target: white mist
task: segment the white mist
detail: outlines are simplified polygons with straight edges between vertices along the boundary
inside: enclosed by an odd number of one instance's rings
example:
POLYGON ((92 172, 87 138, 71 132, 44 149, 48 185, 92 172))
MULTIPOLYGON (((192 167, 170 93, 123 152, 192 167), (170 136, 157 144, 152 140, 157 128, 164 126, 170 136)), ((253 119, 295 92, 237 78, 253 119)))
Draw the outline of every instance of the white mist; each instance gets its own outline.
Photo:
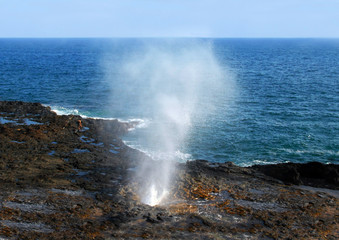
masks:
POLYGON ((127 102, 133 99, 135 110, 147 113, 152 122, 146 136, 139 140, 152 147, 149 152, 155 161, 151 162, 145 161, 137 167, 135 179, 140 180, 139 194, 142 202, 152 206, 160 204, 169 194, 175 170, 175 163, 178 159, 178 155, 183 155, 182 150, 192 126, 192 120, 205 120, 214 109, 213 100, 215 94, 225 94, 225 89, 223 84, 226 75, 225 70, 219 63, 214 55, 212 46, 205 42, 200 43, 191 41, 184 43, 179 40, 143 45, 142 49, 126 55, 120 66, 115 69, 115 74, 125 83, 123 88, 112 85, 113 93, 117 101, 129 98, 127 102))

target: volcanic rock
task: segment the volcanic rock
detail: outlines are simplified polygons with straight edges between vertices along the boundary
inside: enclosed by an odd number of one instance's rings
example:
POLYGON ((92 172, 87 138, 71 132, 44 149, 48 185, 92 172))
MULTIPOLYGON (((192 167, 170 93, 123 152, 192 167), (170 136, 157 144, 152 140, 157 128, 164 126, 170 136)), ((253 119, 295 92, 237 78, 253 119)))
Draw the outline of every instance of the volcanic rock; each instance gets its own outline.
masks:
POLYGON ((230 162, 216 163, 200 160, 177 164, 171 191, 167 198, 159 206, 149 206, 142 203, 137 195, 140 184, 130 171, 144 161, 154 161, 146 155, 125 145, 120 137, 137 123, 123 123, 116 120, 104 120, 85 118, 75 115, 59 116, 49 108, 37 103, 13 102, 5 101, 0 103, 0 239, 7 239, 335 239, 339 239, 338 176, 338 165, 325 165, 320 163, 264 165, 247 168, 240 167, 230 162))
POLYGON ((275 164, 269 165, 256 165, 251 168, 262 172, 268 176, 270 176, 280 180, 287 184, 291 184, 302 185, 302 184, 311 186, 316 187, 324 187, 339 190, 339 166, 334 164, 325 164, 318 162, 309 162, 304 164, 296 163, 275 164))

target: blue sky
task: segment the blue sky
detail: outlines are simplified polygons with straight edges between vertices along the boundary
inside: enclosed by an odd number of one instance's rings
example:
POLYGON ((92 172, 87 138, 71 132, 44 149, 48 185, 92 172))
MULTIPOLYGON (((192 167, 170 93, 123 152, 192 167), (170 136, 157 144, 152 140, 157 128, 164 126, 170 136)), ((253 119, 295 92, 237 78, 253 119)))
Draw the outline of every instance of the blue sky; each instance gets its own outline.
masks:
POLYGON ((118 0, 0 0, 0 37, 334 37, 339 38, 339 0, 118 0))

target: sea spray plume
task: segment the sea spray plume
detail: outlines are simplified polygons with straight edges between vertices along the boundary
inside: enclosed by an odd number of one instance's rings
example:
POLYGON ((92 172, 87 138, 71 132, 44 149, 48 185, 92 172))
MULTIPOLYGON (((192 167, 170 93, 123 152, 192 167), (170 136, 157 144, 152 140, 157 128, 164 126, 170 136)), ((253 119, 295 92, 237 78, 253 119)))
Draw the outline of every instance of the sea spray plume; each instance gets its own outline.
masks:
POLYGON ((150 116, 152 120, 151 130, 139 141, 147 141, 149 146, 153 146, 152 156, 155 162, 143 161, 137 168, 135 179, 139 180, 141 185, 139 194, 143 202, 150 205, 157 205, 166 197, 170 190, 172 178, 175 172, 176 153, 182 149, 192 126, 192 119, 202 119, 213 110, 212 98, 214 94, 223 89, 222 85, 223 69, 215 58, 211 44, 204 42, 178 42, 146 44, 141 51, 137 51, 126 58, 115 72, 115 76, 123 80, 123 86, 113 85, 114 104, 123 104, 121 101, 134 99, 133 106, 127 106, 139 111, 146 116, 150 116))

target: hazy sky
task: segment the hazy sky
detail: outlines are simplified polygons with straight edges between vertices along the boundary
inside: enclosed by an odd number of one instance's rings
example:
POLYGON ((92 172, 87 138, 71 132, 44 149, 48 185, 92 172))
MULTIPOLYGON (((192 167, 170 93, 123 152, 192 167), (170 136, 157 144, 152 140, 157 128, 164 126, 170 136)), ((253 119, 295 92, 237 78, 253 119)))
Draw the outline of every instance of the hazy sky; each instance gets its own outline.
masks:
POLYGON ((0 37, 335 37, 339 38, 339 0, 0 0, 0 37))

